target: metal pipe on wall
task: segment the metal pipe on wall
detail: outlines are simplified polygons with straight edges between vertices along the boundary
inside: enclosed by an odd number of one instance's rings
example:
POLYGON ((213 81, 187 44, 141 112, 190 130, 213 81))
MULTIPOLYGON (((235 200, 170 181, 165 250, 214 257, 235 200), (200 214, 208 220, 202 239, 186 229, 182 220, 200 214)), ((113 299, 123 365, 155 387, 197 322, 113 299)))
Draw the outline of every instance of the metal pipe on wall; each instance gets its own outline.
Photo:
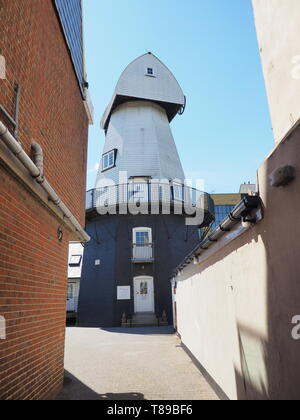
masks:
POLYGON ((1 104, 0 106, 0 111, 5 117, 14 127, 15 129, 16 125, 16 122, 13 118, 8 112, 1 104))
POLYGON ((31 148, 33 152, 33 160, 35 164, 39 170, 40 171, 40 175, 36 180, 41 183, 44 179, 44 162, 43 164, 44 159, 43 154, 43 150, 41 146, 36 142, 35 141, 31 143, 31 148))
POLYGON ((210 235, 203 239, 201 243, 196 247, 174 271, 175 276, 195 258, 198 258, 203 252, 207 250, 224 235, 228 232, 238 223, 244 221, 244 222, 255 223, 256 219, 255 217, 248 220, 246 218, 253 210, 258 208, 261 204, 261 200, 259 196, 250 196, 248 195, 241 200, 235 207, 232 211, 223 221, 210 235))
POLYGON ((0 137, 9 149, 17 158, 29 172, 34 179, 38 182, 47 194, 49 198, 55 205, 59 207, 63 214, 64 218, 68 219, 69 221, 82 238, 82 241, 86 242, 90 240, 89 236, 81 226, 75 217, 63 202, 49 183, 43 176, 43 159, 41 147, 35 142, 33 143, 32 147, 35 153, 36 161, 39 167, 33 162, 23 149, 19 142, 15 139, 4 124, 0 120, 0 137))
POLYGON ((19 114, 20 104, 21 90, 21 86, 17 84, 16 83, 15 90, 16 94, 15 105, 15 124, 14 135, 16 139, 18 139, 19 129, 19 114))

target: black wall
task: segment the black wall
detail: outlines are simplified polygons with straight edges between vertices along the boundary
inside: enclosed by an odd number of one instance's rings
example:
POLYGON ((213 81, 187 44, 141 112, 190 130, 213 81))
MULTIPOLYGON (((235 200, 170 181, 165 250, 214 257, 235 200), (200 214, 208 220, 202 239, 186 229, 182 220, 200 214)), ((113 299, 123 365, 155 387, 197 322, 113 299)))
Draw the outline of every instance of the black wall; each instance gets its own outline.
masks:
POLYGON ((86 327, 105 327, 120 326, 123 312, 132 316, 134 311, 133 292, 133 278, 142 275, 154 276, 155 313, 159 316, 166 310, 169 323, 172 324, 172 303, 170 279, 172 272, 189 252, 196 246, 199 241, 198 228, 193 226, 187 228, 184 216, 170 215, 140 215, 136 216, 128 215, 113 215, 111 216, 96 216, 88 219, 86 230, 93 238, 85 247, 79 300, 78 319, 79 326, 86 327), (154 244, 154 263, 132 264, 131 260, 132 254, 132 230, 137 227, 147 227, 152 228, 152 237, 154 244), (117 301, 117 285, 131 286, 131 301, 117 301), (95 266, 95 259, 101 259, 101 266, 95 266))

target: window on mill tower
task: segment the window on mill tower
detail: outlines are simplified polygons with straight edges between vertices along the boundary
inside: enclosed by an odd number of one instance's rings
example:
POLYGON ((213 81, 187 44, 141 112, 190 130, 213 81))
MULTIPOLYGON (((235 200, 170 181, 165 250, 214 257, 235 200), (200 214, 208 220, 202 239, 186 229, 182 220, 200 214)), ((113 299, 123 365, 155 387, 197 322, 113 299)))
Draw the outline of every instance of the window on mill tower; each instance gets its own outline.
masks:
POLYGON ((153 77, 155 77, 155 69, 152 67, 146 67, 146 76, 153 77))
POLYGON ((113 150, 109 152, 104 154, 102 157, 102 171, 104 171, 114 167, 116 162, 116 150, 113 150))

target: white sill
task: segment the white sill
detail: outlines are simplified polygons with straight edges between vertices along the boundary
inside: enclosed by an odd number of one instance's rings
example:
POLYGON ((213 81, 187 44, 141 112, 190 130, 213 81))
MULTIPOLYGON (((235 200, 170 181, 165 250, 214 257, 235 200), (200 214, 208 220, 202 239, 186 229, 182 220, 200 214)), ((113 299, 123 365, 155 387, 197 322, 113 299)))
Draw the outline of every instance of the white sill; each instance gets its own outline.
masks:
POLYGON ((102 168, 102 172, 108 171, 108 170, 113 168, 117 165, 114 164, 106 168, 102 168))

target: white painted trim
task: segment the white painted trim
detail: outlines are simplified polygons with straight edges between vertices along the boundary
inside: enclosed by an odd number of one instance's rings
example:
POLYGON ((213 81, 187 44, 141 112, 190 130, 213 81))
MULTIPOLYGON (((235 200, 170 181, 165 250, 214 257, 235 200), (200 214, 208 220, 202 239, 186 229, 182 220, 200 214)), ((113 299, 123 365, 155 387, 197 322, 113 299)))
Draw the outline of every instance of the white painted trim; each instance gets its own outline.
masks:
MULTIPOLYGON (((151 307, 149 311, 143 311, 146 312, 153 312, 154 314, 155 309, 154 292, 155 294, 154 287, 154 278, 150 276, 136 276, 138 277, 134 277, 133 281, 134 297, 134 309, 135 313, 142 313, 142 311, 140 312, 137 311, 137 300, 138 292, 136 287, 137 281, 146 280, 144 281, 150 282, 152 286, 151 303, 151 307)), ((149 288, 148 286, 148 290, 149 292, 149 288)))
POLYGON ((78 311, 78 305, 80 289, 80 280, 70 279, 72 280, 68 280, 68 292, 69 294, 69 286, 72 285, 73 285, 73 297, 70 299, 68 293, 67 299, 67 312, 73 312, 77 313, 78 311))
POLYGON ((145 70, 145 76, 149 77, 153 77, 155 78, 157 74, 155 66, 151 65, 146 65, 145 70), (152 69, 152 74, 150 74, 148 73, 148 69, 152 69))
POLYGON ((146 227, 138 227, 133 229, 133 243, 137 244, 136 243, 136 234, 139 232, 148 232, 149 234, 149 242, 151 245, 152 241, 152 228, 146 227))
POLYGON ((102 171, 106 171, 114 167, 116 162, 116 149, 112 150, 103 154, 102 157, 102 171), (111 155, 113 155, 113 162, 112 164, 105 167, 104 166, 104 159, 107 155, 108 157, 108 162, 109 164, 110 156, 111 155))

